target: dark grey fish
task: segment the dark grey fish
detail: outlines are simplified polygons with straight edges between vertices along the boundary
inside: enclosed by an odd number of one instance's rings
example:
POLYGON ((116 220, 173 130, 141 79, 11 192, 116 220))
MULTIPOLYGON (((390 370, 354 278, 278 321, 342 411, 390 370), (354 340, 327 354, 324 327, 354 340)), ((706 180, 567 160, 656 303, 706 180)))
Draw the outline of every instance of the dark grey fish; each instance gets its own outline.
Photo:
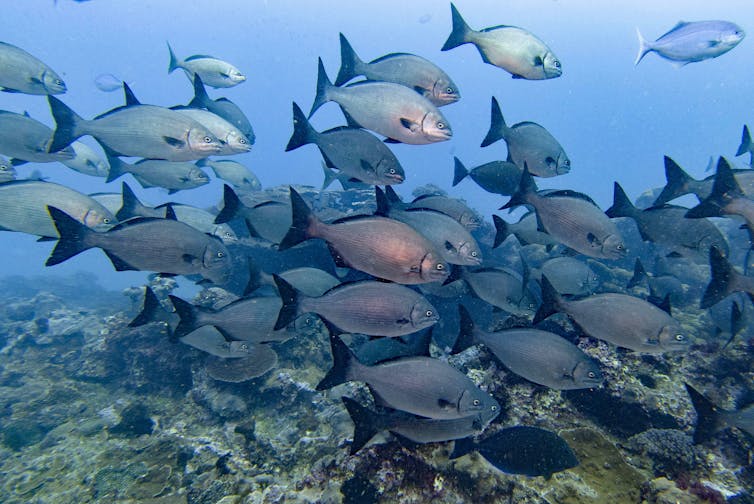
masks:
POLYGON ((748 152, 750 156, 749 163, 750 166, 754 166, 754 144, 752 141, 749 129, 747 125, 743 125, 743 129, 741 142, 737 150, 736 155, 737 157, 742 155, 748 152))
POLYGON ((471 43, 476 46, 484 62, 501 68, 512 74, 513 78, 536 80, 549 79, 559 77, 562 73, 562 67, 560 62, 551 50, 543 41, 527 30, 513 26, 502 25, 494 26, 477 31, 470 28, 461 16, 455 6, 451 2, 452 24, 452 31, 442 48, 445 51, 467 43, 471 43))
POLYGON ((653 42, 646 41, 637 28, 637 34, 639 41, 639 51, 635 62, 636 66, 648 52, 656 52, 659 56, 672 62, 679 67, 690 63, 718 57, 732 49, 742 41, 746 33, 736 24, 725 21, 706 21, 688 22, 680 21, 670 30, 653 42))
POLYGON ((457 157, 454 157, 455 165, 454 177, 452 185, 455 186, 468 176, 483 189, 493 194, 512 195, 519 186, 522 170, 514 163, 506 161, 495 161, 484 164, 468 170, 466 168, 457 157))
POLYGON ((248 358, 256 352, 257 346, 247 341, 228 341, 222 334, 222 333, 212 326, 203 326, 178 339, 182 343, 188 345, 216 357, 224 359, 231 359, 248 358))
POLYGON ((540 230, 538 225, 536 212, 528 212, 522 216, 517 223, 508 223, 500 217, 496 215, 492 216, 496 232, 493 248, 497 248, 509 235, 514 235, 522 246, 533 244, 543 245, 551 248, 561 243, 549 234, 540 230))
POLYGON ((377 434, 384 430, 415 443, 428 443, 448 441, 477 435, 483 432, 484 428, 479 417, 471 416, 457 419, 443 420, 421 418, 405 413, 393 410, 386 412, 376 412, 362 406, 352 399, 345 397, 341 397, 354 425, 353 441, 350 450, 351 455, 355 454, 377 434))
POLYGON ((372 281, 364 281, 339 285, 318 297, 311 297, 304 295, 279 276, 274 276, 283 304, 274 327, 279 329, 287 326, 301 314, 309 312, 315 313, 327 321, 331 327, 346 333, 357 333, 376 336, 396 337, 414 333, 435 324, 439 319, 438 311, 421 295, 408 287, 397 284, 372 281))
POLYGON ((566 390, 599 387, 604 380, 598 364, 577 347, 560 336, 552 333, 535 329, 524 328, 504 330, 491 333, 482 330, 476 326, 467 310, 459 303, 460 329, 453 352, 457 353, 476 343, 481 343, 486 347, 512 372, 532 382, 557 390, 566 390))
POLYGON ((341 56, 341 66, 335 82, 335 86, 340 86, 362 74, 367 80, 393 82, 413 89, 437 106, 441 106, 456 102, 460 99, 460 94, 456 85, 448 75, 433 63, 419 56, 405 53, 391 53, 367 63, 363 62, 356 54, 346 37, 341 32, 340 36, 341 56))
POLYGON ((626 285, 626 289, 631 289, 640 284, 646 282, 648 288, 650 293, 650 298, 661 300, 668 296, 670 300, 684 292, 683 283, 677 278, 671 274, 649 275, 638 257, 637 257, 634 268, 634 272, 632 277, 626 285))
POLYGON ((355 349, 355 353, 359 361, 366 365, 372 365, 401 357, 424 356, 430 357, 430 345, 432 338, 432 329, 418 332, 409 336, 393 338, 372 338, 360 345, 355 349))
POLYGON ((231 160, 216 160, 204 159, 197 162, 197 166, 206 167, 210 167, 218 178, 230 183, 236 188, 248 191, 256 191, 261 190, 262 186, 257 176, 241 163, 231 160))
POLYGON ((554 238, 565 245, 585 255, 596 258, 617 259, 626 255, 626 247, 616 226, 588 196, 572 191, 553 191, 545 194, 537 193, 536 185, 526 169, 524 169, 519 189, 502 209, 528 204, 534 207, 541 227, 554 238))
POLYGON ((327 101, 334 101, 339 104, 349 120, 349 124, 353 126, 357 125, 385 136, 390 140, 410 144, 426 144, 449 140, 452 136, 452 130, 447 120, 435 105, 425 98, 407 87, 390 82, 368 81, 359 82, 346 87, 333 86, 326 74, 320 58, 318 68, 317 92, 309 117, 327 101))
POLYGON ((754 436, 754 403, 738 410, 732 411, 719 408, 701 393, 687 383, 684 384, 690 397, 697 416, 694 432, 694 443, 698 444, 706 441, 716 433, 730 426, 735 427, 745 432, 750 436, 754 436))
POLYGON ((251 236, 269 241, 273 243, 281 243, 291 225, 291 208, 288 204, 275 201, 269 201, 258 204, 252 207, 247 207, 240 199, 234 190, 228 184, 224 185, 223 207, 215 219, 215 223, 226 223, 237 217, 244 219, 251 236))
MULTIPOLYGON (((286 270, 277 274, 294 287, 294 289, 308 297, 318 297, 323 295, 328 291, 340 284, 340 280, 324 270, 312 267, 300 267, 286 270)), ((251 278, 246 290, 245 294, 252 292, 263 285, 268 285, 278 289, 273 276, 260 271, 252 271, 251 278)))
POLYGON ((471 437, 456 441, 454 449, 449 458, 453 459, 458 458, 472 451, 477 451, 489 462, 501 471, 511 474, 520 474, 532 477, 537 476, 543 476, 548 479, 553 474, 576 466, 580 463, 573 451, 564 439, 553 432, 538 428, 526 426, 517 426, 501 430, 493 435, 480 441, 474 441, 471 437))
POLYGON ((418 197, 408 204, 407 209, 427 209, 440 212, 451 217, 465 227, 469 232, 479 228, 482 223, 482 218, 473 210, 462 201, 458 199, 440 195, 426 195, 418 197))
MULTIPOLYGON (((701 180, 694 179, 669 157, 665 156, 665 168, 666 184, 655 201, 653 206, 659 206, 686 194, 692 193, 701 201, 705 199, 711 194, 715 176, 713 175, 701 180)), ((743 193, 748 196, 754 195, 754 171, 750 169, 737 170, 733 170, 733 174, 743 193)), ((715 165, 710 161, 713 166, 715 165)))
POLYGON ((209 183, 210 179, 196 164, 189 162, 177 162, 152 159, 143 159, 133 164, 127 163, 116 157, 108 156, 110 168, 106 182, 111 182, 129 172, 144 188, 159 187, 166 189, 170 195, 182 190, 192 189, 209 183))
POLYGON ((321 164, 324 175, 324 180, 321 189, 323 191, 328 188, 331 184, 337 180, 340 183, 343 190, 359 189, 368 190, 371 186, 360 181, 352 177, 349 177, 346 173, 337 171, 329 167, 325 161, 322 161, 321 164))
POLYGON ((35 95, 49 95, 65 93, 67 89, 65 84, 58 74, 47 65, 27 52, 20 48, 4 42, 0 42, 0 90, 13 93, 23 93, 35 95))
POLYGON ((240 383, 261 376, 270 370, 274 368, 278 360, 277 353, 267 345, 254 345, 253 352, 251 356, 239 359, 226 359, 213 357, 207 360, 206 367, 208 375, 214 379, 220 381, 235 383, 240 383))
POLYGON ((194 97, 188 105, 188 107, 201 108, 205 109, 223 118, 240 130, 248 139, 253 145, 256 138, 250 121, 240 108, 234 103, 225 97, 213 100, 208 96, 201 77, 196 73, 193 78, 194 92, 194 97))
POLYGON ((585 262, 572 257, 557 257, 549 259, 539 267, 531 270, 530 278, 537 280, 541 279, 542 275, 545 275, 560 294, 569 295, 577 295, 581 296, 593 293, 599 285, 599 278, 585 262))
POLYGON ((446 283, 462 278, 475 296, 496 308, 518 316, 529 317, 534 314, 539 303, 535 294, 527 287, 528 279, 528 270, 524 269, 524 276, 505 268, 486 267, 474 270, 454 267, 446 283))
POLYGON ((515 163, 522 170, 527 166, 531 174, 542 177, 552 177, 568 173, 571 168, 571 162, 561 145, 545 128, 534 122, 521 122, 508 127, 505 122, 496 98, 492 96, 491 119, 490 128, 480 147, 485 147, 501 139, 505 140, 508 150, 508 161, 515 163))
POLYGON ((542 303, 534 318, 535 324, 558 312, 563 312, 570 316, 587 335, 642 353, 657 353, 689 349, 689 341, 679 323, 666 312, 647 301, 628 295, 612 293, 596 294, 579 300, 566 300, 559 295, 547 278, 542 276, 542 303))
POLYGON ((699 256, 706 257, 709 247, 714 246, 722 250, 727 254, 728 244, 721 232, 712 222, 706 219, 686 219, 688 208, 669 205, 655 206, 641 211, 633 205, 619 184, 615 181, 613 205, 605 213, 609 218, 626 217, 634 220, 643 240, 662 245, 681 255, 699 256))
POLYGON ((46 262, 47 266, 58 264, 90 248, 97 247, 103 249, 117 271, 129 270, 152 271, 168 274, 187 275, 195 274, 220 285, 228 281, 231 271, 231 259, 227 250, 220 240, 205 234, 184 223, 168 219, 137 218, 118 225, 103 233, 92 231, 57 208, 48 206, 48 210, 60 235, 60 239, 46 262))
POLYGON ((729 295, 735 292, 743 292, 747 293, 750 299, 754 302, 754 277, 747 276, 743 275, 736 270, 725 257, 721 251, 715 247, 711 247, 709 251, 709 257, 711 274, 711 278, 704 292, 700 306, 703 309, 708 308, 717 303, 729 295))
POLYGON ((0 156, 0 183, 11 181, 16 178, 17 173, 11 162, 4 157, 0 156))
POLYGON ((67 147, 59 152, 48 153, 48 147, 54 132, 47 126, 25 114, 19 114, 0 110, 0 153, 11 158, 11 163, 17 166, 26 162, 33 162, 44 163, 74 159, 75 154, 72 148, 67 147))
POLYGON ((389 148, 375 136, 364 130, 356 128, 340 127, 318 133, 312 126, 298 105, 293 102, 293 116, 294 132, 286 147, 286 152, 311 143, 318 147, 328 167, 335 168, 352 180, 374 185, 401 184, 405 178, 405 172, 398 160, 389 148))
POLYGON ((389 407, 412 414, 434 419, 456 419, 473 416, 481 418, 481 424, 485 425, 499 414, 500 407, 496 400, 481 390, 465 375, 444 361, 427 357, 415 357, 403 358, 372 366, 363 366, 338 336, 330 335, 334 363, 332 368, 317 386, 316 390, 325 390, 349 381, 363 381, 368 385, 378 401, 389 407))
POLYGON ((432 243, 411 227, 396 220, 375 216, 357 216, 338 220, 330 224, 323 223, 313 214, 306 203, 295 190, 291 187, 292 225, 279 246, 279 250, 285 250, 311 238, 320 238, 326 241, 333 252, 336 260, 336 265, 347 266, 370 274, 376 277, 404 284, 417 284, 443 280, 448 274, 448 267, 432 243))
POLYGON ((168 72, 169 74, 179 68, 183 69, 189 79, 193 81, 195 75, 199 75, 206 85, 216 88, 222 88, 233 87, 243 82, 247 79, 238 68, 223 60, 207 55, 193 55, 181 60, 176 57, 169 43, 168 42, 169 55, 170 59, 168 72))

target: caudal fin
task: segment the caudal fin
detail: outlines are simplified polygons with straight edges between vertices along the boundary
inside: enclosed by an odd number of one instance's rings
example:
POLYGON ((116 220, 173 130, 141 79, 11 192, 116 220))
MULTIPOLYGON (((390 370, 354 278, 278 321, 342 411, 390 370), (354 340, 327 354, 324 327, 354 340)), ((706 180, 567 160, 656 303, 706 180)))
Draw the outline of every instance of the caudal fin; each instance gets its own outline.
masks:
POLYGON ((46 206, 60 237, 45 265, 50 266, 58 264, 92 247, 92 245, 87 244, 87 236, 94 232, 84 225, 56 207, 46 206))
POLYGON ((169 63, 168 74, 172 73, 172 72, 178 68, 179 68, 179 62, 175 55, 174 51, 172 49, 171 45, 167 41, 167 46, 169 50, 169 63))
POLYGON ((341 33, 339 34, 341 51, 341 66, 335 81, 335 86, 341 86, 355 77, 361 74, 361 68, 364 63, 356 54, 352 47, 344 35, 341 33))
POLYGON ((713 187, 710 195, 696 206, 687 211, 685 215, 688 218, 698 218, 723 216, 723 207, 732 199, 745 197, 740 187, 735 178, 729 163, 721 156, 718 161, 717 170, 714 180, 713 187))
POLYGON ((467 309, 460 303, 458 306, 460 320, 459 327, 459 332, 451 352, 454 354, 458 353, 468 348, 474 344, 474 339, 473 334, 475 325, 471 316, 467 309))
POLYGON ((207 93, 201 77, 195 73, 193 79, 194 93, 194 97, 188 105, 189 107, 198 108, 207 108, 207 103, 211 101, 210 97, 207 93))
POLYGON ((244 206, 240 199, 231 186, 227 184, 224 185, 223 207, 215 218, 215 224, 226 223, 234 218, 244 206))
POLYGON ((458 458, 467 454, 472 451, 476 450, 476 445, 472 437, 460 439, 454 441, 454 447, 452 452, 448 458, 452 460, 458 458))
POLYGON ((79 131, 80 124, 85 121, 62 101, 48 94, 48 100, 56 127, 49 145, 47 151, 51 153, 58 152, 66 147, 84 134, 79 131))
POLYGON ((611 218, 622 217, 626 217, 635 218, 639 212, 629 199, 625 192, 618 182, 614 182, 614 197, 612 206, 605 211, 606 215, 611 218))
POLYGON ((139 314, 128 324, 128 327, 138 327, 154 321, 162 320, 159 313, 164 310, 154 291, 149 286, 145 286, 145 294, 143 303, 143 307, 139 314))
POLYGON ((469 172, 460 160, 456 157, 453 158, 455 163, 454 168, 454 176, 452 184, 454 187, 458 184, 465 178, 469 175, 469 172))
POLYGON ((331 351, 333 359, 333 365, 324 378, 319 383, 315 389, 319 391, 326 390, 346 382, 350 380, 349 373, 352 366, 358 362, 357 358, 344 342, 335 334, 331 332, 330 335, 331 351))
POLYGON ((316 221, 316 216, 314 216, 309 207, 297 191, 290 186, 290 196, 292 212, 292 222, 291 226, 278 247, 278 251, 284 251, 312 237, 310 233, 312 223, 316 221))
POLYGON ((453 3, 451 3, 452 25, 452 30, 448 38, 440 50, 446 51, 468 42, 468 34, 473 32, 462 17, 453 3))
POLYGON ((333 86, 327 75, 321 58, 318 58, 318 74, 316 91, 316 95, 309 116, 310 118, 316 110, 329 100, 327 90, 333 86))
POLYGON ((737 274, 733 267, 717 247, 712 246, 709 251, 709 255, 711 275, 711 279, 704 292, 700 306, 703 310, 717 303, 735 291, 734 281, 737 274))
POLYGON ((180 321, 174 332, 174 338, 179 339, 198 328, 197 321, 198 310, 195 306, 176 296, 170 295, 169 297, 175 309, 176 314, 180 317, 180 321))
POLYGON ((321 163, 323 171, 325 177, 321 189, 323 191, 329 187, 334 181, 338 180, 338 174, 331 168, 327 166, 326 161, 321 163))
POLYGON ((121 208, 117 211, 116 216, 117 220, 121 222, 131 218, 146 215, 145 209, 147 208, 137 197, 133 191, 127 183, 123 181, 122 186, 122 203, 121 208))
POLYGON ((528 195, 537 191, 537 186, 528 170, 528 167, 525 162, 524 170, 523 170, 517 191, 513 194, 508 202, 500 208, 500 210, 514 207, 526 204, 527 202, 528 195))
POLYGON ((274 274, 273 278, 283 304, 279 312, 274 328, 277 331, 291 324, 299 315, 299 305, 301 294, 289 283, 281 277, 274 274))
POLYGON ((106 183, 110 183, 129 172, 129 165, 116 156, 106 152, 107 161, 110 167, 108 173, 106 180, 106 183))
POLYGON ((354 455, 378 433, 385 428, 381 420, 381 415, 361 405, 353 399, 345 396, 341 398, 354 424, 354 429, 353 440, 350 450, 350 455, 354 455))
POLYGON ((752 141, 748 126, 744 124, 743 129, 741 142, 736 153, 736 157, 748 152, 750 153, 750 159, 749 163, 750 165, 754 164, 754 145, 752 141))
POLYGON ((636 31, 639 43, 639 50, 635 62, 635 66, 639 64, 639 63, 647 53, 653 50, 651 43, 645 40, 637 26, 636 31))
POLYGON ((561 311, 562 298, 545 275, 542 275, 541 280, 542 302, 533 319, 533 324, 536 324, 552 315, 561 311))
POLYGON ((316 137, 317 133, 311 125, 301 109, 294 101, 292 105, 293 113, 293 124, 294 130, 285 150, 287 152, 298 148, 304 145, 314 142, 316 137))
POLYGON ((664 160, 666 184, 657 198, 654 203, 655 206, 662 205, 674 199, 689 193, 691 184, 696 181, 673 160, 669 156, 664 156, 664 160))
POLYGON ((648 277, 645 269, 638 256, 635 262, 634 272, 632 278, 628 282, 625 289, 630 289, 637 285, 642 281, 648 277))
POLYGON ((684 383, 697 415, 697 420, 693 436, 694 444, 698 444, 710 439, 712 435, 720 429, 722 423, 716 406, 688 383, 684 383))
POLYGON ((493 245, 493 249, 496 248, 505 241, 505 239, 509 236, 510 232, 508 223, 500 217, 494 214, 492 217, 496 232, 493 245))
POLYGON ((506 124, 496 97, 492 97, 491 104, 491 122, 489 130, 486 136, 482 142, 480 147, 485 147, 503 138, 508 128, 506 124))

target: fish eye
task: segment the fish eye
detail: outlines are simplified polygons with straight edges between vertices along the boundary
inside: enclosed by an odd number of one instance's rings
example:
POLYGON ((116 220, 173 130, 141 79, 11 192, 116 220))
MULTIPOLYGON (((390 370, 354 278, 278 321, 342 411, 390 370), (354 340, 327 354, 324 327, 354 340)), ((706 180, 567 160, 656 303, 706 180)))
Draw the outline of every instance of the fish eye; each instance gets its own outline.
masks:
POLYGON ((447 94, 451 94, 454 93, 454 89, 452 87, 448 87, 447 89, 446 87, 446 92, 447 94))
POLYGON ((108 218, 103 218, 103 222, 104 224, 108 224, 110 223, 110 219, 108 218))
POLYGON ((240 138, 239 141, 240 144, 246 144, 247 142, 245 138, 240 138))
POLYGON ((433 311, 431 310, 427 310, 425 313, 425 314, 427 317, 431 317, 433 315, 433 311))
POLYGON ((59 79, 55 79, 54 82, 57 85, 63 85, 63 81, 59 79))
POLYGON ((241 345, 241 349, 245 351, 249 349, 248 345, 245 343, 241 345))
POLYGON ((478 255, 476 251, 472 251, 470 255, 473 257, 477 257, 477 255, 478 255))
POLYGON ((561 68, 561 63, 557 60, 554 61, 554 66, 557 68, 561 68))
POLYGON ((623 244, 619 244, 615 247, 619 250, 623 250, 624 249, 624 245, 623 244))
POLYGON ((389 171, 390 174, 395 174, 396 172, 397 171, 393 168, 392 167, 389 171))
POLYGON ((445 128, 445 124, 442 122, 438 122, 436 126, 437 126, 438 129, 443 129, 445 128))
POLYGON ((594 379, 592 378, 596 378, 596 374, 595 373, 590 371, 588 374, 588 377, 594 379))
POLYGON ((479 406, 481 404, 480 400, 476 399, 473 400, 473 405, 475 406, 479 406))
POLYGON ((440 263, 436 265, 436 269, 439 271, 441 271, 445 269, 444 265, 441 263, 440 263))
POLYGON ((566 166, 570 166, 571 164, 570 160, 568 159, 567 158, 564 162, 565 167, 566 166))
POLYGON ((497 411, 497 406, 495 405, 494 404, 491 408, 492 411, 497 411))
POLYGON ((212 138, 208 136, 205 136, 204 138, 204 142, 207 143, 212 143, 212 138))
POLYGON ((675 340, 680 342, 685 340, 685 337, 681 334, 676 334, 675 336, 675 340))
POLYGON ((218 252, 217 255, 218 258, 222 258, 226 255, 222 252, 218 252))

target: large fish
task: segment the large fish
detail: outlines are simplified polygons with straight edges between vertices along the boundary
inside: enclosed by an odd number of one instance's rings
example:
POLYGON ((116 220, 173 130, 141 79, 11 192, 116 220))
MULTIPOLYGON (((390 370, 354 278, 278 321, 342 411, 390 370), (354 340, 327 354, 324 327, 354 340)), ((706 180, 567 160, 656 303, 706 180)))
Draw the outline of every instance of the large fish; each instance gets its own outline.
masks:
POLYGON ((672 62, 679 67, 687 64, 717 57, 729 51, 739 44, 745 36, 745 32, 740 27, 733 23, 725 21, 707 21, 687 22, 681 21, 670 30, 653 42, 646 41, 637 28, 637 34, 639 41, 639 49, 635 64, 636 66, 648 52, 656 52, 659 56, 672 62))
POLYGON ((343 284, 332 289, 318 297, 309 297, 299 292, 280 276, 275 276, 275 282, 283 302, 275 326, 276 330, 287 326, 301 314, 314 311, 340 332, 364 334, 374 336, 396 337, 414 333, 435 324, 440 319, 437 310, 419 293, 403 285, 373 281, 365 281, 343 284))
POLYGON ((470 42, 476 46, 484 62, 501 68, 512 74, 513 78, 536 80, 549 79, 559 77, 562 73, 562 65, 549 47, 541 40, 529 31, 518 27, 502 25, 494 26, 477 31, 470 28, 466 23, 455 6, 451 2, 452 24, 452 31, 442 48, 442 52, 470 42))
POLYGON ((231 184, 236 188, 248 191, 256 191, 261 190, 262 186, 257 176, 253 173, 244 165, 234 160, 216 160, 204 159, 197 162, 197 166, 208 167, 212 169, 216 176, 231 184))
MULTIPOLYGON (((664 160, 666 183, 661 192, 654 202, 655 207, 661 205, 686 194, 692 193, 701 201, 707 198, 712 191, 712 187, 714 183, 714 175, 701 180, 694 179, 673 160, 665 155, 664 160)), ((748 196, 754 195, 754 170, 748 169, 737 170, 733 170, 734 177, 739 185, 743 193, 748 196)))
POLYGON ((377 216, 356 216, 338 220, 330 224, 325 224, 314 215, 299 194, 291 187, 292 225, 280 244, 279 250, 284 250, 311 238, 321 238, 327 242, 334 254, 337 263, 368 273, 376 277, 404 284, 417 284, 443 280, 448 274, 448 267, 430 241, 406 224, 395 220, 377 216))
POLYGON ((274 201, 267 201, 251 207, 246 206, 231 187, 227 183, 224 187, 223 207, 215 219, 215 223, 227 223, 237 216, 244 219, 251 236, 275 243, 280 243, 291 225, 291 206, 285 203, 274 201))
POLYGON ((468 176, 484 190, 494 194, 511 195, 515 192, 519 185, 522 171, 516 164, 508 161, 493 161, 468 170, 458 158, 454 157, 455 164, 453 184, 451 185, 455 186, 468 176))
POLYGON ((373 185, 401 184, 405 178, 405 172, 398 160, 389 148, 375 136, 360 128, 338 127, 320 133, 314 129, 298 105, 293 102, 293 117, 294 131, 286 147, 286 152, 311 143, 318 147, 327 166, 337 169, 351 180, 373 185))
POLYGON ((56 152, 64 148, 80 137, 90 134, 114 154, 172 161, 185 161, 199 159, 221 151, 221 143, 207 128, 179 112, 162 107, 151 105, 136 105, 116 108, 92 120, 85 120, 55 97, 47 96, 57 126, 48 152, 56 152))
POLYGON ((496 400, 481 390, 465 375, 444 361, 428 357, 414 357, 402 358, 369 367, 360 363, 348 347, 336 335, 330 335, 333 359, 333 367, 315 388, 319 390, 325 390, 349 381, 362 381, 368 384, 372 391, 383 404, 395 409, 427 418, 440 419, 457 419, 471 416, 480 418, 482 425, 498 415, 500 408, 496 400))
POLYGON ((66 86, 61 77, 47 65, 22 49, 5 42, 0 42, 0 90, 15 93, 23 93, 37 95, 49 95, 66 93, 66 86))
POLYGON ((169 43, 168 42, 169 55, 170 57, 168 74, 179 68, 183 69, 190 80, 193 80, 195 75, 199 75, 204 83, 215 88, 225 88, 237 85, 245 81, 246 77, 234 66, 227 62, 211 56, 205 55, 193 55, 181 60, 176 57, 169 43))
POLYGON ((136 218, 120 224, 103 233, 92 231, 57 208, 48 206, 48 210, 60 235, 60 239, 46 262, 47 267, 58 264, 86 250, 96 247, 103 249, 117 271, 129 270, 152 271, 168 274, 187 275, 199 275, 215 284, 223 284, 229 280, 231 271, 231 259, 227 250, 220 240, 209 236, 184 223, 168 219, 136 218))
POLYGON ((456 102, 460 99, 460 94, 456 85, 448 75, 433 63, 421 57, 406 53, 391 53, 367 63, 363 62, 356 54, 346 37, 341 32, 340 36, 341 54, 341 66, 335 82, 335 86, 341 86, 357 76, 362 75, 369 80, 391 82, 403 85, 416 91, 437 106, 441 106, 456 102))
POLYGON ((69 160, 74 158, 75 154, 73 149, 68 147, 52 154, 48 150, 53 133, 50 128, 26 114, 19 114, 0 110, 0 153, 11 158, 12 164, 17 166, 29 162, 43 163, 69 160))
POLYGON ((491 108, 491 124, 488 132, 481 145, 483 148, 501 139, 505 140, 508 150, 508 161, 515 163, 522 170, 527 166, 531 174, 542 177, 552 177, 568 173, 571 168, 571 162, 563 148, 553 136, 541 125, 530 121, 518 123, 508 128, 506 124, 497 101, 493 96, 491 108))
POLYGON ((678 322, 665 311, 646 301, 629 295, 613 293, 596 294, 579 300, 567 300, 560 296, 546 277, 542 276, 542 291, 543 301, 534 318, 535 324, 558 312, 563 312, 570 316, 587 335, 639 352, 656 354, 668 351, 685 350, 689 348, 689 341, 678 322))
POLYGON ((215 155, 230 155, 249 152, 252 147, 252 142, 235 126, 222 117, 214 113, 207 110, 196 108, 181 107, 173 109, 178 112, 187 116, 206 127, 212 134, 220 140, 221 144, 221 150, 215 155))
POLYGON ((201 77, 198 74, 193 77, 194 93, 194 97, 187 106, 195 108, 203 108, 221 117, 239 129, 248 139, 252 145, 255 141, 255 133, 249 120, 240 108, 230 100, 225 97, 213 100, 208 96, 201 77))
POLYGON ((718 407, 702 394, 686 382, 685 386, 694 407, 697 417, 693 435, 694 443, 697 444, 707 441, 711 436, 727 427, 732 426, 737 428, 745 432, 750 436, 754 436, 754 405, 749 405, 741 409, 733 411, 723 409, 718 407))
POLYGON ((604 378, 597 363, 577 347, 562 337, 553 333, 536 329, 523 328, 511 329, 490 333, 477 328, 466 308, 459 304, 460 322, 460 331, 453 350, 459 352, 476 343, 481 343, 487 348, 512 372, 530 381, 553 389, 564 390, 600 387, 604 378))
POLYGON ((618 259, 626 255, 626 249, 623 240, 616 226, 588 196, 572 191, 553 191, 545 194, 537 193, 536 185, 526 169, 523 170, 519 189, 502 208, 509 208, 526 204, 533 206, 542 229, 565 245, 585 255, 596 258, 618 259))
POLYGON ((170 194, 183 190, 192 189, 209 183, 210 179, 204 172, 193 163, 189 162, 177 162, 154 159, 143 159, 133 164, 127 163, 114 156, 107 156, 110 168, 106 182, 111 182, 123 175, 130 172, 144 188, 159 187, 167 189, 170 194))
POLYGON ((741 291, 747 293, 750 299, 754 302, 754 277, 747 276, 743 275, 736 270, 725 257, 722 252, 715 247, 711 247, 709 251, 709 257, 711 274, 711 278, 704 292, 700 306, 703 309, 708 308, 717 303, 732 293, 741 291))
POLYGON ((109 210, 92 198, 67 187, 50 182, 17 180, 0 184, 0 229, 5 230, 22 232, 43 237, 54 238, 59 236, 47 210, 48 205, 58 207, 81 224, 97 230, 103 231, 115 224, 116 218, 109 210))
POLYGON ((391 141, 413 144, 426 144, 449 140, 452 136, 451 127, 441 112, 428 100, 407 87, 390 82, 364 81, 344 87, 333 86, 326 73, 321 59, 318 59, 318 75, 316 96, 309 117, 327 101, 334 101, 338 103, 349 120, 350 125, 365 128, 385 136, 391 141))

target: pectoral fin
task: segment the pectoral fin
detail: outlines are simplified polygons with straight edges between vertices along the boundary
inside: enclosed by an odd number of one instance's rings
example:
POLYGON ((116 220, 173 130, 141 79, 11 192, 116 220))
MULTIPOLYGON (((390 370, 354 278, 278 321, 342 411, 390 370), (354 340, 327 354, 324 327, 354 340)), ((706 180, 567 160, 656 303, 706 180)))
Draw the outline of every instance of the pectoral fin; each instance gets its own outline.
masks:
POLYGON ((420 124, 416 122, 406 118, 401 118, 400 121, 403 127, 411 131, 411 132, 415 132, 419 130, 420 128, 420 124))

